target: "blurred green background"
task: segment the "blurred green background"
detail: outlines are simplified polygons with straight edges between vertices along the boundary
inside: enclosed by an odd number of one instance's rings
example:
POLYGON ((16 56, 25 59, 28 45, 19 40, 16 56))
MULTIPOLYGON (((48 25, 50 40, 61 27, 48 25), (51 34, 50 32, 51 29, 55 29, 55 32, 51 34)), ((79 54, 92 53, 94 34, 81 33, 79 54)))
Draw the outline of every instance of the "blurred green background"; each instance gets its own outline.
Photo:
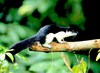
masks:
MULTIPOLYGON (((82 4, 82 0, 0 0, 0 45, 5 47, 8 48, 12 45, 22 40, 30 37, 35 35, 40 28, 45 25, 49 24, 53 24, 61 26, 69 26, 70 24, 74 24, 78 26, 83 30, 85 30, 84 23, 85 25, 86 18, 84 15, 82 4)), ((18 64, 18 69, 15 70, 11 69, 9 70, 15 73, 71 73, 64 63, 64 62, 61 56, 61 53, 47 53, 30 51, 27 49, 20 52, 20 55, 24 56, 23 59, 16 56, 16 60, 18 64)), ((72 66, 78 64, 77 60, 74 54, 70 52, 65 52, 68 63, 72 66)), ((99 73, 100 71, 100 64, 95 62, 96 61, 91 61, 90 64, 90 70, 88 71, 95 73, 99 73)), ((79 54, 81 55, 77 55, 77 56, 79 60, 83 57, 84 57, 84 59, 87 63, 88 66, 88 56, 83 55, 79 54)))

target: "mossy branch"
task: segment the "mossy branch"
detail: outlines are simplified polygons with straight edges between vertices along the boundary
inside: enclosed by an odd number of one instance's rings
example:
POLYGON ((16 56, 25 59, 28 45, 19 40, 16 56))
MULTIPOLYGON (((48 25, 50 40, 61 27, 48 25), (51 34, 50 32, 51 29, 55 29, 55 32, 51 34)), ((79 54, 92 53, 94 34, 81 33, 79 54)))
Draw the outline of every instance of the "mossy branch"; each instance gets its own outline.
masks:
POLYGON ((78 51, 82 50, 80 51, 87 50, 88 50, 92 48, 95 49, 99 49, 100 47, 100 39, 94 39, 92 40, 79 41, 73 42, 68 42, 64 44, 62 44, 54 42, 50 43, 51 46, 52 44, 52 48, 51 49, 43 47, 43 46, 32 45, 30 48, 31 51, 35 51, 44 52, 59 52, 72 51, 78 51))

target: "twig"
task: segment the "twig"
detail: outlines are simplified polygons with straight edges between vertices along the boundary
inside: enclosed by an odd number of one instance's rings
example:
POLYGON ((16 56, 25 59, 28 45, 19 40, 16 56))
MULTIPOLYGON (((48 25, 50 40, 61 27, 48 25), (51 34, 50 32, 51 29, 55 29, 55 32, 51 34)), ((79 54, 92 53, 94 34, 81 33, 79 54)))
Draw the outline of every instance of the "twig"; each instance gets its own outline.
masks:
POLYGON ((70 66, 67 61, 67 59, 64 53, 62 51, 61 56, 67 68, 72 72, 72 70, 70 66))

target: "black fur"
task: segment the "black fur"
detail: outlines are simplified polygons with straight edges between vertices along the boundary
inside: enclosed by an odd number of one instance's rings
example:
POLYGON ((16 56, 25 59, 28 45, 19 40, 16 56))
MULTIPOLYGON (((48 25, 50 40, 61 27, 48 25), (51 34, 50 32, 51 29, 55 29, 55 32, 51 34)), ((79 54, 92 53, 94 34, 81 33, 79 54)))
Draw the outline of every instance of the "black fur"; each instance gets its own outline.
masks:
POLYGON ((37 34, 27 39, 21 41, 17 43, 10 47, 10 49, 14 49, 13 50, 9 52, 12 53, 14 55, 27 48, 34 44, 36 42, 40 42, 41 44, 45 43, 45 38, 47 34, 52 33, 56 33, 60 31, 65 31, 66 33, 66 29, 68 31, 79 32, 79 28, 77 26, 65 27, 59 27, 55 25, 46 25, 40 29, 37 33, 37 34))

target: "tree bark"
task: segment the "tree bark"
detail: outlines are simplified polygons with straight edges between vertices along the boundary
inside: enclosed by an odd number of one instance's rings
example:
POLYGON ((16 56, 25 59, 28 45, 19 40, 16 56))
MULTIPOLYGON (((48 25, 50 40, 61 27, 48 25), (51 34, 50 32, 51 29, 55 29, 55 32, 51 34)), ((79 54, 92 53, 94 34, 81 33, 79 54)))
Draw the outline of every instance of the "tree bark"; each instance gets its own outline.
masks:
POLYGON ((100 47, 100 39, 94 39, 92 40, 79 41, 73 42, 68 42, 64 44, 56 43, 57 42, 52 42, 49 44, 53 47, 52 48, 48 48, 41 46, 36 45, 32 45, 32 46, 28 48, 32 51, 46 52, 59 52, 72 51, 78 51, 82 50, 80 51, 88 50, 92 48, 93 49, 99 49, 100 47))

